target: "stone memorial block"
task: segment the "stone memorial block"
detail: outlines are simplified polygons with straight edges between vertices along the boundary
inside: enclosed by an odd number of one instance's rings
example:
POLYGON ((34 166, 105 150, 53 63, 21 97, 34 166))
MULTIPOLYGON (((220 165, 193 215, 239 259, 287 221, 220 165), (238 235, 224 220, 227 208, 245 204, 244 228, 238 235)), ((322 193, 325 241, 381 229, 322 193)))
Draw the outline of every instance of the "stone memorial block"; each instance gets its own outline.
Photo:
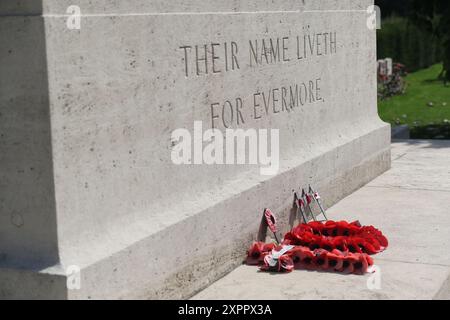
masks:
POLYGON ((231 270, 242 262, 247 247, 256 236, 264 208, 271 208, 278 216, 283 231, 292 223, 293 190, 312 184, 320 191, 327 207, 349 194, 390 167, 390 126, 379 119, 377 112, 376 33, 370 26, 372 0, 190 0, 100 0, 1 0, 0 5, 0 298, 50 298, 69 299, 128 298, 170 298, 187 297, 231 270), (209 141, 222 142, 223 146, 233 140, 233 132, 247 135, 246 144, 234 146, 220 157, 220 150, 211 151, 209 141), (229 162, 243 153, 248 155, 243 161, 229 162))
POLYGON ((387 59, 382 59, 378 60, 378 74, 382 76, 385 76, 390 77, 393 73, 393 62, 392 58, 385 58, 387 59))

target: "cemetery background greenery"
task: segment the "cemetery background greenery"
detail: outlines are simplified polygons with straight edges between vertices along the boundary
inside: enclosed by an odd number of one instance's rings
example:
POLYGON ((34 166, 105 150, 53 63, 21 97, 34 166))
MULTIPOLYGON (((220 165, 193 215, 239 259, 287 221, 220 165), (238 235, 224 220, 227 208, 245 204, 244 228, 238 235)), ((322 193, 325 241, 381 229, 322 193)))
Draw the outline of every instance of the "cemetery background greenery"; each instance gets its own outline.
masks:
POLYGON ((405 78, 407 85, 405 94, 379 101, 379 114, 383 120, 394 125, 407 124, 411 131, 411 138, 426 139, 450 139, 450 85, 444 83, 450 79, 450 73, 444 71, 450 69, 450 0, 379 0, 375 3, 380 6, 382 14, 382 28, 378 32, 377 42, 379 59, 390 57, 396 62, 404 63, 410 74, 405 78))
POLYGON ((410 74, 406 77, 407 87, 405 94, 398 96, 379 102, 379 114, 384 121, 389 122, 393 125, 407 124, 411 130, 411 138, 433 138, 442 139, 450 137, 450 87, 443 85, 442 81, 438 80, 438 76, 442 70, 442 64, 435 64, 428 68, 410 74))

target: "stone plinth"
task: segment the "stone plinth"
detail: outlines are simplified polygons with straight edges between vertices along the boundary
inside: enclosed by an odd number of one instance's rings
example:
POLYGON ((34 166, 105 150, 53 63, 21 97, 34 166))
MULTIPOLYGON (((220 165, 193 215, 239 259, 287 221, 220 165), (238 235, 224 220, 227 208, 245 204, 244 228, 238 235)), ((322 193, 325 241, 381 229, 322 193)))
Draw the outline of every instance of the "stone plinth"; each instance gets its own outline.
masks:
POLYGON ((320 190, 328 207, 377 176, 390 166, 390 127, 378 118, 376 104, 376 32, 367 27, 369 0, 187 1, 117 1, 59 0, 23 1, 1 0, 0 8, 0 298, 152 298, 187 297, 240 264, 247 246, 257 233, 263 209, 268 206, 286 223, 292 210, 293 190, 311 183, 320 190), (261 175, 258 165, 177 165, 170 159, 175 144, 171 134, 180 127, 193 131, 194 121, 202 121, 204 128, 279 129, 280 145, 279 169, 276 175, 261 175), (77 5, 81 10, 80 29, 68 27, 67 7, 77 5), (66 281, 77 284, 77 267, 80 271, 80 289, 67 289, 66 281))

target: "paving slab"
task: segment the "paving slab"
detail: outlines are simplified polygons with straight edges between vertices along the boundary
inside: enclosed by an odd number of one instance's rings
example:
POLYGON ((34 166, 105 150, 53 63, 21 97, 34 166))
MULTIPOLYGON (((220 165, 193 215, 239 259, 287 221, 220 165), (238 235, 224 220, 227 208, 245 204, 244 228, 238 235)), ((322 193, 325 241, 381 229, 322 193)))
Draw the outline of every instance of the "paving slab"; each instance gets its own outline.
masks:
POLYGON ((212 299, 217 300, 249 300, 316 299, 426 299, 433 298, 440 290, 442 284, 446 281, 448 273, 448 267, 387 261, 380 260, 376 262, 380 272, 380 287, 375 286, 378 282, 374 275, 359 276, 310 271, 297 271, 287 274, 275 274, 260 272, 254 266, 241 266, 228 275, 192 298, 196 300, 212 299))
POLYGON ((447 141, 433 141, 419 140, 408 143, 404 142, 393 143, 392 154, 392 167, 388 174, 383 174, 372 181, 366 186, 391 187, 424 190, 431 190, 450 191, 450 143, 447 141))
POLYGON ((288 274, 273 274, 259 272, 257 267, 241 266, 196 295, 192 299, 450 299, 450 217, 449 213, 450 201, 450 141, 424 141, 411 140, 392 143, 392 169, 341 201, 328 210, 329 219, 359 220, 366 225, 375 225, 385 233, 390 242, 388 250, 374 257, 377 268, 375 273, 361 276, 298 270, 288 274))

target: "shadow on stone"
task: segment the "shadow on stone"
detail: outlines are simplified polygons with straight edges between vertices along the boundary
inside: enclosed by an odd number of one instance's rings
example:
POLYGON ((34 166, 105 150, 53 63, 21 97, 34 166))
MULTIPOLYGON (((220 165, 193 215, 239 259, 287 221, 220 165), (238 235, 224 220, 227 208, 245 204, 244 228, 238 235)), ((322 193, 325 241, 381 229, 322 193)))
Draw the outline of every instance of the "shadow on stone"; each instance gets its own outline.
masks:
POLYGON ((27 1, 20 3, 16 1, 2 1, 0 9, 0 63, 2 70, 0 77, 0 253, 0 267, 17 267, 30 270, 39 270, 59 262, 57 243, 56 215, 52 159, 51 128, 49 107, 44 18, 38 15, 43 9, 40 1, 27 1))

